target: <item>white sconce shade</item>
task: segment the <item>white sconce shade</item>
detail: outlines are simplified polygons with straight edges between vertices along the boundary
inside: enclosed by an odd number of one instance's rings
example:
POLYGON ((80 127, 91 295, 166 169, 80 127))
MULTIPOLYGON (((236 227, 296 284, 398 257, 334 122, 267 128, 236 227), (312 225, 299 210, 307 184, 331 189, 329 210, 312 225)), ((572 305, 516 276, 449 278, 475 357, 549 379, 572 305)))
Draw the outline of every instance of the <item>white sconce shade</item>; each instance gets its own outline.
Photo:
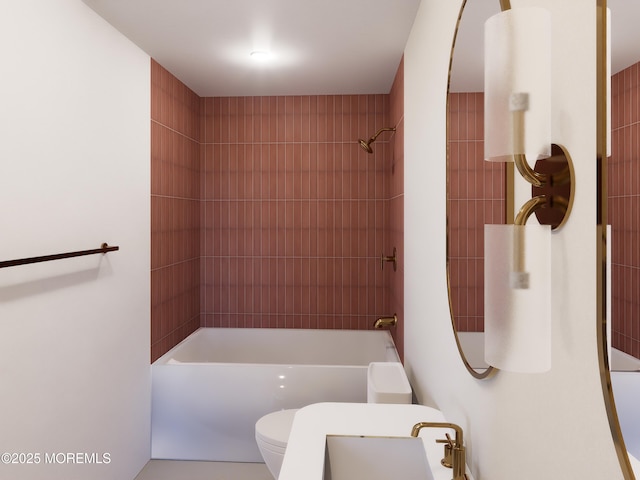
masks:
POLYGON ((485 225, 485 360, 488 364, 505 371, 524 373, 537 373, 551 370, 551 227, 547 225, 485 225), (525 288, 520 288, 512 283, 515 266, 514 251, 519 246, 524 249, 519 253, 525 261, 529 284, 525 288), (516 242, 514 236, 516 228, 522 229, 520 233, 524 233, 523 242, 516 242))
POLYGON ((491 161, 513 161, 513 154, 524 154, 534 161, 551 156, 551 108, 550 104, 551 84, 550 80, 551 62, 551 20, 549 11, 536 7, 523 7, 506 10, 489 18, 485 25, 485 159, 491 161), (514 136, 522 137, 522 133, 515 135, 514 128, 518 128, 518 123, 514 121, 514 112, 522 112, 524 116, 524 140, 514 142, 514 136))

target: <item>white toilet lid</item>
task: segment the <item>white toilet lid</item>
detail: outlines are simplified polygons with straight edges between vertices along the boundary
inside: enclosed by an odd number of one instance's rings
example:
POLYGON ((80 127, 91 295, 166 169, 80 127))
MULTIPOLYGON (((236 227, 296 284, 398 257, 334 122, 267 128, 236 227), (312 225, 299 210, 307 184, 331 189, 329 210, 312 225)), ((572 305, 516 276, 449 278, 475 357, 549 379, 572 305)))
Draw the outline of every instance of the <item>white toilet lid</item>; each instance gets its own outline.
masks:
POLYGON ((290 434, 295 413, 297 412, 297 409, 291 409, 278 411, 265 415, 257 421, 255 429, 256 433, 256 437, 266 443, 285 448, 290 434))

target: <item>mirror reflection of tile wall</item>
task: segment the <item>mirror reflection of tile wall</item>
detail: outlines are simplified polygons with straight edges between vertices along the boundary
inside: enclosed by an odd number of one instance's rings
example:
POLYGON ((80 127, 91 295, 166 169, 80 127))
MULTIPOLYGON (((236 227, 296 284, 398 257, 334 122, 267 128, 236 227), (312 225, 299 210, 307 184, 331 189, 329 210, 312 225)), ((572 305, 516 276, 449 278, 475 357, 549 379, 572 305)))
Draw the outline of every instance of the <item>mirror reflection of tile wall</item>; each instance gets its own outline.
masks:
POLYGON ((484 96, 482 92, 449 93, 448 118, 448 147, 449 151, 448 172, 449 185, 448 190, 448 252, 452 309, 457 331, 484 331, 484 224, 504 224, 504 164, 485 162, 483 158, 484 141, 484 96))
POLYGON ((612 152, 608 166, 608 216, 612 229, 612 346, 640 358, 640 152, 640 63, 636 63, 612 76, 612 95, 612 152))

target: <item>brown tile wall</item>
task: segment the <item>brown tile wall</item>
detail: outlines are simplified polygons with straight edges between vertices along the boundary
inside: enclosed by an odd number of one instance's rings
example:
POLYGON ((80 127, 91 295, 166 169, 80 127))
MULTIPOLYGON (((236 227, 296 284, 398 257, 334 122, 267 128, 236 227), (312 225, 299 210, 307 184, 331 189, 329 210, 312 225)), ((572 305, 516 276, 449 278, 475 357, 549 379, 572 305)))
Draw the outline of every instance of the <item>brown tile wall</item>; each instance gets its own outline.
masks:
POLYGON ((389 125, 389 95, 347 96, 320 96, 204 98, 202 104, 204 162, 202 172, 202 252, 203 258, 201 309, 205 326, 364 329, 371 328, 376 316, 389 313, 389 297, 385 274, 380 270, 379 257, 385 251, 389 213, 389 174, 391 169, 389 136, 378 138, 372 156, 360 149, 355 140, 368 137, 379 128, 389 125))
POLYGON ((612 153, 608 165, 608 215, 612 230, 612 346, 640 358, 640 157, 640 63, 636 63, 612 77, 612 153))
POLYGON ((151 65, 151 290, 151 361, 155 360, 200 326, 199 312, 200 250, 200 121, 199 98, 159 64, 152 60, 151 65))
POLYGON ((458 331, 484 331, 484 224, 504 224, 504 163, 485 162, 483 158, 484 140, 484 104, 483 93, 451 93, 449 97, 448 114, 448 180, 448 248, 449 278, 451 293, 451 308, 458 331))

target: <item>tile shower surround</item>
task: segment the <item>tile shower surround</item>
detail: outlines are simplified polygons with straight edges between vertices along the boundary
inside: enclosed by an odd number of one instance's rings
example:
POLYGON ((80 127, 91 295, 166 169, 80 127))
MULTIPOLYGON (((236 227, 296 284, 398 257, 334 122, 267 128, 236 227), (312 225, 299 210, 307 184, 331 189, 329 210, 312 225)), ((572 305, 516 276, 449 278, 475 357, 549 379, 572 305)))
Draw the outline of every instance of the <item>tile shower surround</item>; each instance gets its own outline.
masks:
POLYGON ((612 346, 640 358, 640 157, 640 63, 637 63, 613 75, 611 88, 612 92, 612 153, 608 163, 608 216, 612 231, 612 346))
POLYGON ((151 60, 151 69, 151 361, 155 360, 200 326, 200 100, 200 99, 156 62, 151 60))
MULTIPOLYGON (((391 254, 390 237, 401 241, 401 226, 389 227, 391 208, 401 219, 402 189, 393 170, 403 171, 401 161, 391 164, 392 153, 402 154, 402 142, 395 142, 396 135, 381 135, 374 145, 374 155, 365 154, 354 141, 360 137, 367 138, 380 128, 390 126, 390 95, 362 95, 199 98, 156 62, 152 63, 152 361, 200 326, 370 329, 376 316, 390 314, 397 309, 399 282, 394 280, 394 302, 390 298, 391 267, 380 270, 380 254, 391 254)), ((396 80, 394 102, 403 101, 396 80)), ((401 117, 402 107, 396 105, 394 116, 401 117)))

